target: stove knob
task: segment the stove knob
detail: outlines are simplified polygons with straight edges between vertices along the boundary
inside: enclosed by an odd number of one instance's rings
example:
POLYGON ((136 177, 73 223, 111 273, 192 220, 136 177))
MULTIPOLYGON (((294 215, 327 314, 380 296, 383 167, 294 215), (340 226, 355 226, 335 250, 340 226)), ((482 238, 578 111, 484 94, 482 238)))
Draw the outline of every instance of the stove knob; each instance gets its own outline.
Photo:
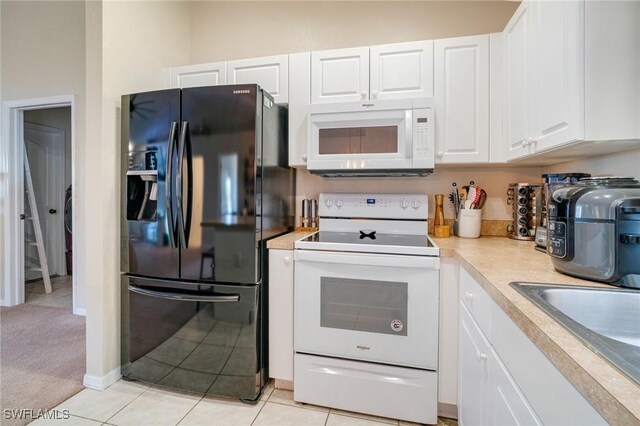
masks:
POLYGON ((328 197, 325 201, 326 208, 327 207, 331 207, 333 204, 333 200, 329 198, 328 197))
POLYGON ((420 202, 419 200, 415 200, 412 202, 412 206, 414 209, 418 209, 420 206, 420 202))
POLYGON ((400 207, 404 209, 406 209, 409 205, 408 201, 405 199, 404 199, 400 201, 400 207))
POLYGON ((342 199, 338 199, 337 201, 336 199, 336 206, 339 208, 343 206, 343 204, 344 204, 342 199))

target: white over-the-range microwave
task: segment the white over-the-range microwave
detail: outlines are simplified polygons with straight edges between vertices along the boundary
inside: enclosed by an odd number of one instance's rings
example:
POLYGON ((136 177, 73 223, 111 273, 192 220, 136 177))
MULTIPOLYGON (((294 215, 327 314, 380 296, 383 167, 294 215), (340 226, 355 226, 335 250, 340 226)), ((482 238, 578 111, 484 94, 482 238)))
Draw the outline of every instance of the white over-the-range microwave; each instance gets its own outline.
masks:
POLYGON ((433 172, 435 143, 434 134, 434 107, 432 98, 415 98, 407 99, 367 101, 309 105, 307 168, 311 173, 327 176, 425 176, 433 172))

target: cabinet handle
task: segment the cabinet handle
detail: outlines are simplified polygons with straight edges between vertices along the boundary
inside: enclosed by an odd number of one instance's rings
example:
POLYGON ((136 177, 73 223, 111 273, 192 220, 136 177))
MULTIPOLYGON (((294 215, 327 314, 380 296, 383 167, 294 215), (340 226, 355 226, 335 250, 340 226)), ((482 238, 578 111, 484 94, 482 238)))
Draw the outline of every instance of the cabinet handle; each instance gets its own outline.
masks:
POLYGON ((527 145, 531 145, 537 142, 534 138, 530 137, 527 141, 527 145))
POLYGON ((289 263, 290 265, 291 259, 289 256, 285 256, 283 260, 284 260, 284 263, 288 265, 289 263))
POLYGON ((478 351, 477 354, 477 359, 481 361, 487 360, 487 354, 483 353, 482 353, 478 351))
POLYGON ((306 162, 307 160, 307 155, 305 154, 302 155, 302 160, 306 162))
POLYGON ((437 155, 438 158, 443 158, 444 154, 444 152, 442 151, 438 151, 436 155, 437 155))
POLYGON ((522 140, 521 144, 522 148, 526 148, 527 147, 529 143, 528 144, 528 140, 522 140))
POLYGON ((472 301, 474 296, 472 292, 468 291, 465 292, 465 297, 468 301, 472 301))
POLYGON ((371 94, 371 99, 377 99, 378 93, 377 91, 372 91, 371 94))
POLYGON ((361 94, 361 98, 362 100, 366 100, 367 98, 367 94, 366 92, 362 92, 361 94))

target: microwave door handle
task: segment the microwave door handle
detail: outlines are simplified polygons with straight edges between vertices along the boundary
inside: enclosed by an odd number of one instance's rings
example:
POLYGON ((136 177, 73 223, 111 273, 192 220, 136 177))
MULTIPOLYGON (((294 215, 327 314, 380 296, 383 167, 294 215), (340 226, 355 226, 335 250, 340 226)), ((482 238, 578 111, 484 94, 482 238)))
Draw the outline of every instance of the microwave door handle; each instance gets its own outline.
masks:
POLYGON ((173 176, 172 168, 175 137, 178 124, 177 122, 172 122, 169 135, 166 159, 165 186, 166 217, 169 230, 169 240, 171 248, 176 248, 174 221, 173 218, 173 201, 172 196, 173 176))
POLYGON ((406 143, 405 152, 406 155, 405 158, 413 158, 413 110, 405 110, 405 139, 406 143))

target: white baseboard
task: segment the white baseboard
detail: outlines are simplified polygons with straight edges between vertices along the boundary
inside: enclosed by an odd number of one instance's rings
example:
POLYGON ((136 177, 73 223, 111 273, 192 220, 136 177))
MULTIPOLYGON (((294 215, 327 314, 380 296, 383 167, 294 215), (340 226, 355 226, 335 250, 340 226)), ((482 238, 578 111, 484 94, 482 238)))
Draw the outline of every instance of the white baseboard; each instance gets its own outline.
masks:
POLYGON ((5 307, 10 306, 4 301, 6 300, 2 299, 0 301, 0 306, 5 307))
POLYGON ((73 312, 74 315, 85 316, 86 318, 86 308, 84 308, 74 307, 73 312))
POLYGON ((457 405, 448 403, 444 403, 440 402, 438 404, 438 415, 442 417, 450 418, 454 419, 458 419, 458 410, 457 405))
POLYGON ((118 367, 102 377, 85 374, 83 381, 83 385, 88 388, 101 391, 105 389, 111 385, 116 382, 121 378, 121 374, 120 367, 118 367))

